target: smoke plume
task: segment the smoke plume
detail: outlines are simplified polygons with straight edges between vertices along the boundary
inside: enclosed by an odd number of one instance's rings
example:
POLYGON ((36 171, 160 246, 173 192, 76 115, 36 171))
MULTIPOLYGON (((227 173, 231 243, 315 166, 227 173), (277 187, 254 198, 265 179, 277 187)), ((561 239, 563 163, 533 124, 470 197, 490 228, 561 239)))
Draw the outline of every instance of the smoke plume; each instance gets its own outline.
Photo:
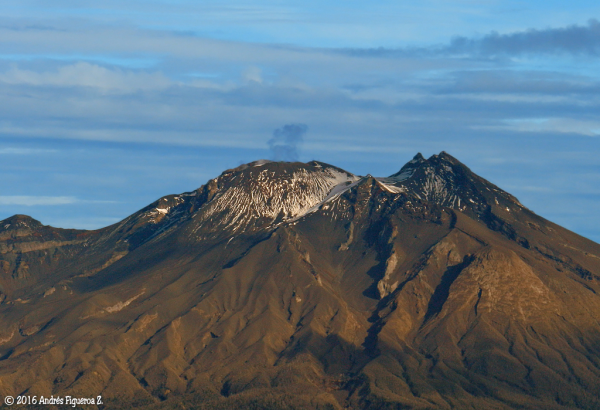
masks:
POLYGON ((309 127, 305 124, 287 124, 282 127, 277 129, 273 132, 273 137, 267 142, 272 152, 272 159, 276 161, 298 161, 299 155, 299 146, 303 140, 303 136, 307 131, 309 127))

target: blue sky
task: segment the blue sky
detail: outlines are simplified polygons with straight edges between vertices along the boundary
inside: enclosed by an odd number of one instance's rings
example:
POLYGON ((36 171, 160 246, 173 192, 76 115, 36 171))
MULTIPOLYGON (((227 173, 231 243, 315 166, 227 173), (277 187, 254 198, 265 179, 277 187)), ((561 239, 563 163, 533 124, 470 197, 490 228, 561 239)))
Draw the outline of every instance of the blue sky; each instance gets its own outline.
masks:
POLYGON ((596 2, 462 0, 458 1, 379 1, 374 5, 356 1, 309 2, 269 1, 160 1, 4 0, 0 12, 0 219, 22 212, 53 226, 93 229, 114 223, 163 195, 193 190, 224 170, 257 159, 277 156, 269 144, 277 130, 290 123, 308 126, 296 153, 301 161, 316 159, 335 164, 358 174, 388 175, 394 173, 418 151, 427 156, 446 150, 476 172, 510 192, 536 213, 594 240, 600 242, 600 114, 600 5, 596 2))

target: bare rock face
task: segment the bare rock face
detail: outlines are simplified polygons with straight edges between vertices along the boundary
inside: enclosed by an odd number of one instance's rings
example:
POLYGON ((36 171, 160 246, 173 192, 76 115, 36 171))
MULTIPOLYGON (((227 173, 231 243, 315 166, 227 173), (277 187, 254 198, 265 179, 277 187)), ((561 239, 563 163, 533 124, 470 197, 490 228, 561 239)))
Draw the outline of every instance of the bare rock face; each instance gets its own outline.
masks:
POLYGON ((94 397, 102 394, 108 408, 175 408, 480 409, 600 409, 600 246, 535 215, 510 195, 476 175, 452 156, 442 153, 425 160, 420 154, 390 178, 360 177, 324 163, 283 163, 260 161, 229 170, 197 190, 164 197, 117 224, 95 231, 55 229, 20 214, 0 222, 0 395, 28 395, 94 397))

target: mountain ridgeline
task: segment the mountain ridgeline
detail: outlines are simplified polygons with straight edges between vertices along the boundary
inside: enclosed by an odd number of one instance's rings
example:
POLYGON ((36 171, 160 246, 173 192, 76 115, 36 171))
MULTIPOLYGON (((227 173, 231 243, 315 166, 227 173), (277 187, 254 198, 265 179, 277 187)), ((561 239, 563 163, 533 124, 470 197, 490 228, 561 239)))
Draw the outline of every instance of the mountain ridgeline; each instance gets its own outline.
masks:
POLYGON ((328 164, 259 161, 228 170, 195 191, 164 197, 118 223, 96 231, 58 229, 46 226, 28 216, 16 215, 0 222, 0 395, 103 397, 102 408, 295 409, 600 409, 600 245, 545 220, 523 206, 515 197, 480 177, 445 152, 426 159, 419 154, 390 177, 357 176, 328 164))

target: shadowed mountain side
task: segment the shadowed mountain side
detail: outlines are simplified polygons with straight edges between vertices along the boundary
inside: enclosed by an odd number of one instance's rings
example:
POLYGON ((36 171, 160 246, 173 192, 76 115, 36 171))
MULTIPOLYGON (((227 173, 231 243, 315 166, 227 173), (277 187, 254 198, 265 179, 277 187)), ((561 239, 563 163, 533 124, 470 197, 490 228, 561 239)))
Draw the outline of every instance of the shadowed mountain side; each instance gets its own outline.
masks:
MULTIPOLYGON (((506 212, 485 201, 474 205, 482 214, 426 197, 416 188, 368 176, 359 178, 326 164, 264 163, 228 171, 196 192, 164 198, 117 224, 99 231, 64 233, 63 242, 82 234, 88 244, 44 274, 43 268, 18 290, 6 291, 0 309, 3 327, 0 331, 0 394, 102 396, 115 408, 265 408, 564 409, 600 407, 600 298, 600 246, 544 220, 519 205, 506 212), (286 186, 288 197, 272 208, 250 194, 239 207, 255 216, 236 218, 223 199, 230 180, 255 180, 260 177, 266 191, 286 186), (319 185, 337 178, 342 182, 330 188, 305 188, 311 182, 319 185), (296 186, 282 183, 296 173, 302 177, 296 186), (206 220, 208 214, 227 221, 206 220)), ((450 166, 466 169, 452 186, 468 185, 464 178, 480 184, 469 190, 469 198, 486 198, 487 183, 446 154, 419 163, 450 157, 450 166)), ((2 259, 15 256, 15 245, 42 229, 53 232, 39 223, 26 235, 9 237, 2 259)), ((3 283, 22 283, 8 274, 3 283)), ((518 203, 513 197, 496 192, 497 196, 518 203)), ((468 198, 458 189, 462 204, 468 198)))

